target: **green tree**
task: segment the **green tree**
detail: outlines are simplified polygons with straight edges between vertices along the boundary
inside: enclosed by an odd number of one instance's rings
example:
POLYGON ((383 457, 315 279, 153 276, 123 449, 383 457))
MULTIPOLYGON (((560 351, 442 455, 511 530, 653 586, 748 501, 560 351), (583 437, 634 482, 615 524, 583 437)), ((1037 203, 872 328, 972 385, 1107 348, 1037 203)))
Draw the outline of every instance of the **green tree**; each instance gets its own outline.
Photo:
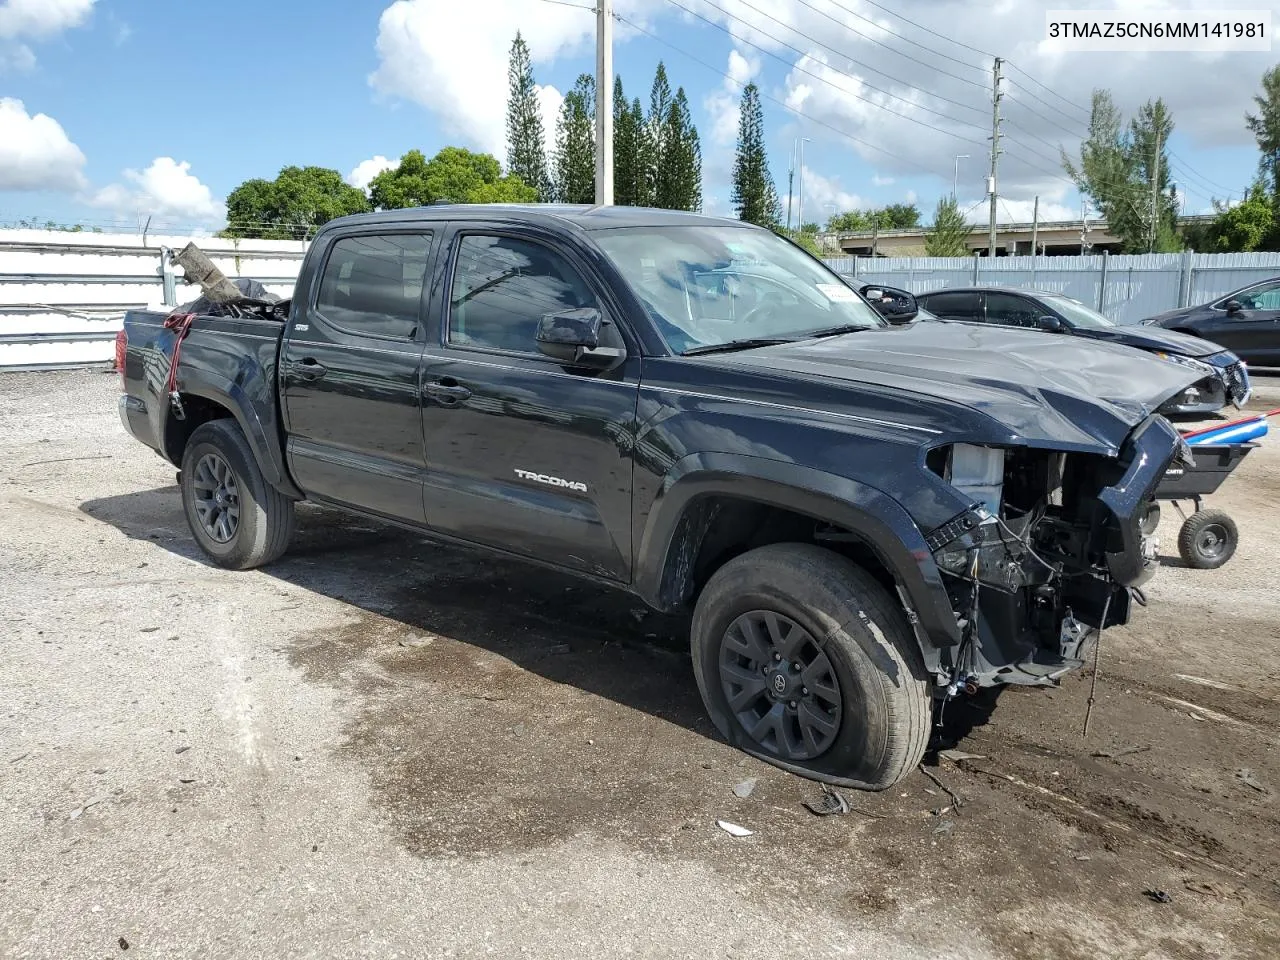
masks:
POLYGON ((661 207, 664 191, 664 168, 669 148, 669 138, 668 119, 672 104, 672 95, 664 63, 659 60, 651 88, 649 112, 644 122, 645 152, 648 205, 661 207))
POLYGON ((1280 65, 1267 70, 1262 79, 1262 94, 1253 98, 1258 110, 1258 114, 1246 114, 1246 126, 1255 137, 1261 155, 1259 165, 1264 184, 1274 198, 1280 198, 1280 65))
POLYGON ((935 210, 933 223, 925 235, 925 248, 927 255, 937 257, 961 257, 969 255, 969 249, 966 242, 971 229, 959 208, 956 200, 948 196, 940 199, 935 210))
POLYGON ((741 220, 763 226, 775 227, 781 219, 780 203, 768 165, 764 139, 763 114, 758 87, 752 82, 744 87, 741 102, 739 132, 734 164, 731 196, 734 209, 741 220))
POLYGON ((621 76, 615 78, 613 97, 614 131, 614 201, 616 205, 636 206, 643 191, 640 182, 645 172, 640 165, 641 153, 639 141, 642 134, 641 123, 637 121, 625 96, 621 76))
POLYGON ((377 209, 395 209, 427 205, 440 201, 459 203, 528 203, 537 200, 537 192, 514 175, 503 176, 499 163, 492 155, 472 152, 461 147, 444 147, 429 162, 419 150, 411 150, 402 157, 397 167, 378 174, 370 184, 371 199, 377 209))
POLYGON ((509 96, 507 108, 507 171, 535 189, 539 200, 546 202, 551 199, 553 190, 549 174, 545 150, 545 136, 528 47, 518 31, 511 47, 509 66, 509 96))
POLYGON ((1127 252, 1171 252, 1181 247, 1176 228, 1176 204, 1170 188, 1167 146, 1174 124, 1162 100, 1148 101, 1127 127, 1108 90, 1094 90, 1088 137, 1082 142, 1078 163, 1062 154, 1063 167, 1079 189, 1104 216, 1111 231, 1123 240, 1127 252), (1156 198, 1153 217, 1153 187, 1156 198))
POLYGON ((655 167, 654 145, 650 136, 640 98, 635 98, 631 105, 629 122, 636 132, 635 191, 635 206, 654 206, 653 179, 653 171, 655 167))
POLYGON ((582 74, 578 78, 573 89, 565 96, 557 126, 556 149, 554 161, 556 192, 558 202, 574 204, 591 204, 595 201, 594 80, 590 74, 582 74))
POLYGON ((878 226, 882 230, 916 228, 920 222, 920 210, 913 204, 896 203, 881 208, 862 211, 850 211, 832 216, 828 221, 827 230, 835 232, 867 232, 878 226))
POLYGON ((918 226, 920 222, 920 211, 914 203, 910 204, 895 203, 886 206, 877 211, 880 218, 880 225, 882 229, 912 229, 918 226))
POLYGON ((304 238, 332 218, 369 211, 370 203, 364 192, 345 183, 339 171, 326 168, 289 166, 282 169, 275 180, 251 179, 241 184, 227 196, 227 226, 219 235, 231 238, 294 239, 304 238))
POLYGON ((833 215, 828 219, 827 229, 832 232, 861 232, 870 230, 872 226, 870 219, 867 214, 861 211, 855 210, 833 215))
POLYGON ((1236 252, 1250 252, 1269 248, 1277 227, 1274 200, 1268 193, 1264 180, 1260 178, 1251 188, 1245 200, 1234 206, 1219 205, 1218 214, 1205 230, 1202 243, 1195 246, 1203 252, 1219 253, 1236 252))
POLYGON ((661 126, 662 162, 656 173, 655 206, 675 210, 696 211, 701 208, 701 154, 699 137, 693 124, 684 90, 680 87, 670 103, 665 120, 661 126))

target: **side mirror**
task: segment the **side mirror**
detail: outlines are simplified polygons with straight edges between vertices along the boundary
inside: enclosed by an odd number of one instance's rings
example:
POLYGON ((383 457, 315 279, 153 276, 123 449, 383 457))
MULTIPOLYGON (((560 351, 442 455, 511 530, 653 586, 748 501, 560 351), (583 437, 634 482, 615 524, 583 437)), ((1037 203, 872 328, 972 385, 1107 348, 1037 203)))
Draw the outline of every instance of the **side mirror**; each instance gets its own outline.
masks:
POLYGON ((625 350, 600 346, 600 334, 604 321, 601 312, 594 308, 577 308, 543 315, 539 322, 536 337, 537 348, 545 355, 567 366, 602 370, 612 367, 625 357, 625 350))
POLYGON ((877 301, 883 298, 884 292, 878 288, 865 288, 864 294, 867 299, 873 301, 877 301))
POLYGON ((860 293, 881 316, 890 324, 899 325, 910 323, 917 316, 919 309, 918 304, 914 296, 906 290, 868 285, 861 288, 860 293))
POLYGON ((1039 318, 1039 325, 1041 329, 1050 332, 1060 332, 1065 328, 1060 318, 1052 315, 1044 315, 1039 318))
POLYGON ((1229 316, 1239 314, 1244 312, 1244 305, 1238 300, 1232 300, 1227 302, 1226 307, 1226 311, 1229 316))

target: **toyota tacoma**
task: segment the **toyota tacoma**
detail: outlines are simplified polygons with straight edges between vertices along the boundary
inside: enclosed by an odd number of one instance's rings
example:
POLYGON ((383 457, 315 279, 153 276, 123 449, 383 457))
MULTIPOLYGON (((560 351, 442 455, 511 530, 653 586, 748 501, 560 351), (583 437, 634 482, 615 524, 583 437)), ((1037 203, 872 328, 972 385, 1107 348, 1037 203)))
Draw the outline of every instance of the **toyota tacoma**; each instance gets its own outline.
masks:
POLYGON ((729 742, 774 765, 831 783, 882 790, 909 773, 925 751, 935 700, 1003 684, 1050 685, 1085 662, 1102 628, 1127 622, 1135 592, 1155 571, 1155 547, 1140 527, 1155 485, 1186 444, 1155 410, 1202 374, 1114 343, 963 324, 891 326, 824 264, 764 228, 702 216, 624 207, 439 206, 346 217, 323 226, 307 250, 292 298, 276 304, 247 297, 235 286, 201 312, 130 312, 117 345, 123 375, 122 420, 130 433, 177 467, 182 504, 195 541, 215 563, 240 571, 276 561, 287 550, 297 501, 310 500, 408 527, 425 535, 555 567, 634 594, 657 611, 690 612, 693 669, 710 718, 729 742))

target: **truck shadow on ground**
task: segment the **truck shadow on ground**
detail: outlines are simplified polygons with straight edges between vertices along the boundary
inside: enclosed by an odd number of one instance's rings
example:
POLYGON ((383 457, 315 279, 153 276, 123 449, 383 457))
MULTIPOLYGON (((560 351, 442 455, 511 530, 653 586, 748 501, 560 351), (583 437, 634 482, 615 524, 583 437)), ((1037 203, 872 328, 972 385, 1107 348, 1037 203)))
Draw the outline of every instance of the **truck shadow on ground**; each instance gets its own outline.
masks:
MULTIPOLYGON (((393 526, 306 504, 299 507, 291 548, 281 560, 258 572, 352 606, 385 622, 363 619, 339 638, 330 632, 323 638, 352 658, 373 644, 412 646, 422 638, 394 635, 396 624, 413 633, 445 637, 496 654, 547 680, 565 684, 674 723, 711 738, 721 739, 703 711, 688 654, 689 617, 656 614, 629 594, 534 565, 432 541, 393 526)), ((185 558, 216 570, 195 544, 186 526, 176 486, 87 501, 80 509, 132 538, 148 541, 185 558)), ((931 747, 951 747, 992 718, 999 691, 986 691, 983 696, 958 700, 944 715, 931 747)), ((432 662, 448 673, 438 656, 432 662)))

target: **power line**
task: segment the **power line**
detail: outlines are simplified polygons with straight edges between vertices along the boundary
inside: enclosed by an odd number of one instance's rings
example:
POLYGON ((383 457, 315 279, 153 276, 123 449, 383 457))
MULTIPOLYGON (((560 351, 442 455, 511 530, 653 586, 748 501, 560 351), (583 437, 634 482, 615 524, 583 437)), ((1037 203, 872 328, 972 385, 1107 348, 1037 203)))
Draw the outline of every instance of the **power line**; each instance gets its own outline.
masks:
MULTIPOLYGON (((916 161, 883 148, 872 142, 856 136, 834 125, 808 115, 783 101, 760 90, 760 97, 781 107, 793 115, 827 129, 848 140, 866 147, 931 175, 940 176, 938 172, 916 161)), ((734 84, 741 90, 746 85, 707 61, 679 47, 626 17, 615 13, 615 18, 654 40, 734 84)))
MULTIPOLYGON (((805 69, 797 64, 789 64, 787 59, 735 33, 729 28, 686 7, 677 0, 667 0, 667 2, 728 35, 740 43, 744 43, 791 68, 829 85, 844 95, 869 104, 890 114, 964 142, 984 147, 982 142, 945 129, 891 109, 884 105, 843 88, 826 77, 805 69)), ((832 68, 832 72, 840 76, 862 83, 860 79, 832 68)), ((782 42, 781 44, 808 60, 807 54, 795 47, 782 42)), ((706 0, 702 1, 737 21, 721 8, 706 0)))
MULTIPOLYGON (((981 108, 944 97, 931 91, 916 86, 849 56, 848 54, 806 34, 797 28, 753 5, 747 0, 737 0, 745 7, 786 28, 798 36, 829 51, 838 56, 905 87, 919 92, 943 102, 980 113, 984 112, 981 108)), ((935 111, 907 99, 864 83, 869 88, 900 100, 912 106, 919 107, 949 119, 946 114, 935 111)), ((835 18, 802 0, 797 1, 810 8, 858 36, 865 37, 865 35, 852 29, 835 18)), ((759 29, 740 18, 735 17, 708 0, 703 0, 715 9, 753 29, 759 29)), ((923 66, 930 66, 924 62, 896 51, 891 51, 923 66)))
MULTIPOLYGON (((948 55, 917 42, 915 43, 921 50, 968 68, 985 72, 987 67, 977 65, 948 55)), ((844 5, 836 0, 829 0, 833 5, 844 12, 873 25, 878 29, 883 29, 881 25, 844 5)), ((897 13, 876 3, 872 3, 868 0, 869 5, 876 7, 914 26, 918 25, 897 13)), ((985 90, 985 85, 980 82, 957 77, 951 74, 945 74, 963 82, 977 86, 985 90)), ((921 28, 952 43, 959 43, 950 38, 926 28, 921 28)), ((968 46, 967 48, 988 58, 992 58, 992 55, 968 46)), ((938 68, 928 64, 923 64, 937 71, 938 68)), ((965 43, 958 46, 966 47, 965 43)), ((800 0, 803 4, 804 0, 800 0)))

